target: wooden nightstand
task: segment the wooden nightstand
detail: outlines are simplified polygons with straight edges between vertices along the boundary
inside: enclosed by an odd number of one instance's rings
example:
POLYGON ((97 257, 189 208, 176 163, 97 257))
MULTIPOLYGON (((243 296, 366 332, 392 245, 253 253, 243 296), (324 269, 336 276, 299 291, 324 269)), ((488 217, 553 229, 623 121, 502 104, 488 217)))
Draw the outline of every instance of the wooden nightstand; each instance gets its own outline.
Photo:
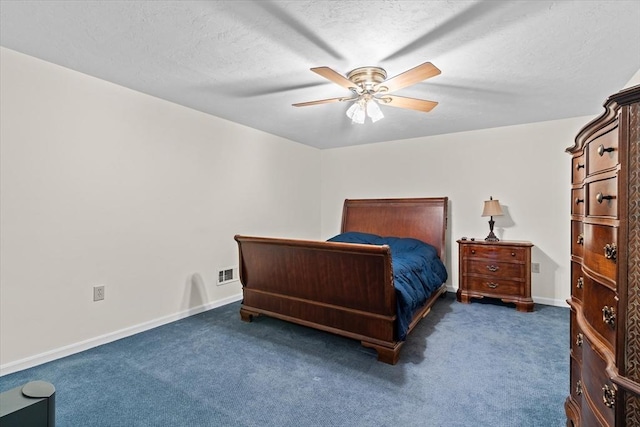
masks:
POLYGON ((532 312, 534 304, 531 298, 531 251, 532 243, 524 241, 499 241, 495 242, 463 240, 458 240, 459 248, 459 288, 457 292, 457 301, 464 303, 469 303, 471 298, 481 298, 485 297, 498 298, 505 302, 515 303, 517 311, 532 312))

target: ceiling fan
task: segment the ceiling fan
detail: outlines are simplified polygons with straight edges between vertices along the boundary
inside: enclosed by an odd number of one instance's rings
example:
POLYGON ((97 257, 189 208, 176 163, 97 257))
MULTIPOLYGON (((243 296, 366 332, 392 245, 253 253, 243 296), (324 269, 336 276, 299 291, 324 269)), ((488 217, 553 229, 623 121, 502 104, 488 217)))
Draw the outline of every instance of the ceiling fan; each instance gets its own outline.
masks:
POLYGON ((291 104, 294 106, 299 107, 338 102, 354 101, 353 105, 347 110, 347 116, 352 119, 352 122, 361 124, 365 122, 365 117, 369 116, 374 122, 384 117, 377 103, 395 107, 427 112, 431 111, 438 103, 434 101, 391 95, 390 93, 435 76, 442 72, 430 62, 426 62, 387 80, 387 73, 383 68, 370 66, 357 68, 349 72, 346 77, 326 66, 310 69, 315 73, 351 91, 352 95, 348 97, 341 97, 291 104))

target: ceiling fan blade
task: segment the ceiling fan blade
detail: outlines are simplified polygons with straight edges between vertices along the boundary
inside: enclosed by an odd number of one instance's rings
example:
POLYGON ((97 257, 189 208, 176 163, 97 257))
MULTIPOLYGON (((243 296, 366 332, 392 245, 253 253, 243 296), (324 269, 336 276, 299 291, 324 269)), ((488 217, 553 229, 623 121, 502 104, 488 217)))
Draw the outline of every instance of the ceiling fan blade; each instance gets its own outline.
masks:
POLYGON ((325 66, 326 67, 321 67, 311 68, 311 72, 312 71, 333 82, 345 88, 350 90, 357 89, 356 85, 345 77, 337 72, 330 68, 325 66))
POLYGON ((395 107, 415 110, 425 112, 430 112, 434 107, 438 105, 438 102, 426 100, 396 96, 387 95, 379 98, 383 105, 387 105, 395 107))
POLYGON ((349 98, 341 97, 339 98, 333 98, 314 101, 304 102, 300 103, 292 104, 293 106, 298 107, 308 106, 322 104, 337 102, 343 101, 347 101, 356 98, 349 98))
POLYGON ((426 62, 381 83, 376 88, 382 92, 389 93, 414 84, 435 76, 442 72, 430 62, 426 62))

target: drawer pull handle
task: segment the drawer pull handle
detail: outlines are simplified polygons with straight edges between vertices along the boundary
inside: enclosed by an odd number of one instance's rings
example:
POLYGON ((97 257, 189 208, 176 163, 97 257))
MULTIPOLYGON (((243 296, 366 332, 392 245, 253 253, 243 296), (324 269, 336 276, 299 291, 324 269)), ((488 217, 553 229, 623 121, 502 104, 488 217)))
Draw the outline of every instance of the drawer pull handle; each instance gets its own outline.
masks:
POLYGON ((607 195, 603 195, 602 193, 598 192, 596 196, 596 201, 600 204, 605 200, 610 200, 615 198, 615 196, 607 195))
POLYGON ((581 164, 580 163, 576 164, 576 170, 580 170, 580 169, 585 167, 585 164, 581 164))
POLYGON ((584 203, 584 199, 576 198, 575 200, 575 204, 578 205, 581 203, 584 203))
POLYGON ((493 282, 488 282, 487 285, 489 288, 494 289, 498 287, 498 284, 493 282))
POLYGON ((576 337, 576 346, 581 347, 582 347, 583 341, 583 335, 582 333, 578 333, 576 337))
POLYGON ((610 307, 605 305, 602 309, 603 317, 602 319, 604 323, 613 327, 615 326, 616 315, 614 307, 610 307))
POLYGON ((610 147, 606 148, 602 144, 598 147, 597 151, 598 155, 602 157, 603 156, 605 152, 610 152, 614 151, 614 148, 610 147))
POLYGON ((477 252, 475 250, 471 250, 471 253, 474 254, 477 252))
POLYGON ((494 272, 498 271, 499 270, 499 266, 493 265, 487 265, 486 267, 489 271, 494 272))
POLYGON ((617 245, 614 243, 610 244, 606 244, 604 247, 604 254, 606 259, 616 260, 617 254, 617 245))
POLYGON ((580 395, 582 394, 582 384, 581 380, 578 380, 576 384, 575 390, 575 394, 579 396, 580 395))
POLYGON ((576 286, 578 289, 582 289, 584 285, 584 279, 583 277, 579 277, 577 281, 576 286))
POLYGON ((511 254, 512 257, 515 257, 516 255, 515 251, 514 253, 513 251, 511 254))
POLYGON ((576 244, 583 245, 584 243, 584 234, 582 233, 580 233, 577 238, 576 244))
POLYGON ((615 406, 616 392, 615 386, 609 387, 608 385, 604 385, 603 389, 602 387, 603 393, 603 403, 609 408, 614 408, 615 406))

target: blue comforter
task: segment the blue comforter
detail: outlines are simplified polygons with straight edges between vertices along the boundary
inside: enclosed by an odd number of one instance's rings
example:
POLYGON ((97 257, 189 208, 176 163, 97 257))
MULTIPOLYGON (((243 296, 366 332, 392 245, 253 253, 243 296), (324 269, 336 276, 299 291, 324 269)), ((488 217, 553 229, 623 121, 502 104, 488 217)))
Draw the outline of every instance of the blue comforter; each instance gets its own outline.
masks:
POLYGON ((381 245, 389 245, 391 252, 394 280, 394 286, 396 290, 397 312, 398 317, 397 330, 399 340, 405 340, 409 325, 417 309, 423 306, 429 296, 445 282, 448 276, 445 266, 438 257, 436 249, 432 246, 419 240, 410 238, 384 237, 371 234, 356 232, 348 232, 337 235, 327 241, 336 242, 381 245))

